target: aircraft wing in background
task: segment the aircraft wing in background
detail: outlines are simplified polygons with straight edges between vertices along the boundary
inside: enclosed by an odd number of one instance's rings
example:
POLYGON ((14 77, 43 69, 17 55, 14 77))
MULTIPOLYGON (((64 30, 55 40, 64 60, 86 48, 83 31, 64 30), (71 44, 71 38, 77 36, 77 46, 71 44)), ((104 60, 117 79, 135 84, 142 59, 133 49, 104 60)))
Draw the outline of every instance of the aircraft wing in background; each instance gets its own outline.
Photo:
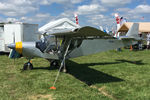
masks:
POLYGON ((86 27, 79 28, 72 31, 60 32, 51 34, 51 35, 60 36, 76 37, 83 37, 92 36, 107 37, 112 37, 113 39, 113 37, 102 31, 93 27, 88 26, 84 26, 86 27))

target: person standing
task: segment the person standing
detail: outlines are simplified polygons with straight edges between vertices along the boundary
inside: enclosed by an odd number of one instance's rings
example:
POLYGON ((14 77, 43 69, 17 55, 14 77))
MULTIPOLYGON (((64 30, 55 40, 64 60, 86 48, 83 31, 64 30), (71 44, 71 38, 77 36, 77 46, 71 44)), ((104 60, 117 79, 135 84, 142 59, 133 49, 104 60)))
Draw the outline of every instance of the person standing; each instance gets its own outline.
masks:
POLYGON ((138 46, 139 50, 142 50, 143 49, 142 38, 142 33, 139 33, 140 40, 138 42, 138 46))
POLYGON ((147 49, 149 49, 150 47, 150 33, 148 33, 147 36, 147 49))

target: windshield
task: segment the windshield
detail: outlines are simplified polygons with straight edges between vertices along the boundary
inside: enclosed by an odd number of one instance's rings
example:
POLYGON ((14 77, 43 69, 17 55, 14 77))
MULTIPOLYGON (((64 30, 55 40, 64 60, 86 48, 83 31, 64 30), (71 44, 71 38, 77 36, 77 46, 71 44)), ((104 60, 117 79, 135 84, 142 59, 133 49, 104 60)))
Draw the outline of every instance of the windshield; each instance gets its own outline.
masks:
POLYGON ((50 36, 46 36, 42 38, 41 39, 40 41, 36 42, 36 46, 39 50, 40 49, 41 52, 52 53, 54 53, 55 51, 55 53, 59 51, 61 44, 62 39, 60 38, 58 38, 53 35, 48 35, 50 36))

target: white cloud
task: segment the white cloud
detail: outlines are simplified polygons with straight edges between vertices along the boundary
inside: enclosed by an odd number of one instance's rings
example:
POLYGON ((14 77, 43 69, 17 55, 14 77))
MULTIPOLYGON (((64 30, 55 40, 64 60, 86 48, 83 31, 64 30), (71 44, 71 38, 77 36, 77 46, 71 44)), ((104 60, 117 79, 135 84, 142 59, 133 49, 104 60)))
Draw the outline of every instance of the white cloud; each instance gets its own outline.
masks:
POLYGON ((149 11, 150 7, 149 5, 139 5, 134 9, 129 12, 132 13, 137 14, 135 13, 140 14, 149 13, 150 15, 150 9, 149 11))
MULTIPOLYGON (((8 21, 15 22, 19 22, 32 23, 39 24, 37 23, 41 23, 45 22, 43 23, 49 22, 49 21, 52 17, 50 14, 46 13, 39 13, 33 16, 28 17, 24 16, 19 18, 11 17, 9 17, 5 19, 5 22, 10 22, 8 21)), ((4 21, 4 20, 3 19, 3 21, 4 21)))
POLYGON ((74 16, 74 11, 70 10, 67 10, 63 12, 58 16, 61 17, 65 17, 69 18, 74 16))
POLYGON ((96 4, 93 4, 89 5, 83 5, 78 7, 77 12, 78 14, 82 15, 86 14, 90 14, 102 12, 107 11, 107 9, 106 9, 100 5, 96 4))
POLYGON ((53 3, 63 4, 67 5, 70 4, 68 5, 75 4, 82 2, 84 0, 42 0, 39 2, 43 5, 49 5, 53 3))
POLYGON ((18 6, 23 5, 33 5, 31 4, 35 2, 35 0, 7 0, 8 3, 12 3, 16 5, 20 5, 18 6))
POLYGON ((115 10, 118 12, 120 12, 125 13, 130 11, 132 9, 128 8, 119 8, 115 10))
POLYGON ((105 18, 105 16, 101 14, 97 14, 99 15, 92 15, 87 17, 91 19, 94 20, 101 20, 105 18))
POLYGON ((6 18, 6 22, 17 22, 18 20, 19 19, 13 18, 6 18))
POLYGON ((49 4, 48 0, 41 0, 40 3, 42 5, 49 5, 50 3, 49 4))
POLYGON ((46 13, 39 13, 34 16, 26 17, 25 16, 20 18, 19 20, 23 22, 32 23, 37 23, 42 22, 49 21, 51 18, 50 14, 46 13))
POLYGON ((137 20, 141 21, 141 17, 144 16, 146 17, 145 14, 150 14, 150 9, 149 11, 150 7, 149 5, 140 5, 136 6, 136 7, 132 9, 128 8, 119 8, 115 10, 118 11, 121 15, 122 16, 126 17, 127 19, 131 21, 136 20, 137 20))
POLYGON ((101 3, 106 6, 113 7, 115 7, 122 6, 131 2, 133 0, 101 0, 101 3))
POLYGON ((31 2, 27 2, 30 0, 26 1, 28 0, 21 0, 23 1, 19 0, 13 0, 15 1, 9 0, 7 0, 9 1, 1 2, 0 3, 0 14, 2 14, 6 16, 21 16, 26 14, 30 12, 36 11, 38 8, 36 8, 31 2))
POLYGON ((72 3, 75 4, 82 2, 84 0, 71 0, 72 3))
POLYGON ((34 23, 43 24, 49 21, 49 20, 53 20, 58 19, 64 17, 71 19, 69 20, 74 20, 74 13, 77 13, 79 16, 79 23, 84 23, 81 25, 88 25, 86 24, 93 26, 106 25, 110 26, 115 23, 115 21, 114 14, 112 17, 111 13, 115 13, 116 12, 120 13, 120 16, 123 16, 127 18, 128 19, 138 19, 145 14, 150 14, 150 6, 148 5, 138 5, 136 8, 133 4, 134 8, 132 9, 127 7, 126 5, 136 0, 93 0, 86 2, 86 0, 0 0, 0 14, 3 15, 4 15, 9 18, 7 18, 0 16, 1 17, 0 20, 5 20, 21 21, 29 23, 34 23), (60 7, 64 9, 58 14, 58 12, 56 15, 52 16, 47 12, 48 13, 41 13, 39 9, 40 9, 40 5, 44 5, 42 7, 46 5, 49 6, 50 6, 54 3, 63 5, 60 7), (85 5, 81 5, 81 2, 85 3, 83 4, 85 5), (114 10, 113 8, 118 8, 114 10))
POLYGON ((97 26, 101 26, 99 25, 106 27, 106 26, 109 27, 113 27, 111 26, 115 23, 112 22, 115 22, 115 18, 113 18, 109 16, 106 16, 101 14, 99 15, 95 15, 91 16, 93 15, 89 16, 88 17, 88 23, 92 23, 90 24, 97 26))
POLYGON ((67 6, 64 6, 65 7, 72 7, 71 5, 79 3, 83 1, 84 0, 1 0, 0 3, 0 14, 11 17, 18 16, 23 16, 30 13, 34 12, 38 10, 40 5, 49 5, 53 3, 56 3, 65 5, 67 6))

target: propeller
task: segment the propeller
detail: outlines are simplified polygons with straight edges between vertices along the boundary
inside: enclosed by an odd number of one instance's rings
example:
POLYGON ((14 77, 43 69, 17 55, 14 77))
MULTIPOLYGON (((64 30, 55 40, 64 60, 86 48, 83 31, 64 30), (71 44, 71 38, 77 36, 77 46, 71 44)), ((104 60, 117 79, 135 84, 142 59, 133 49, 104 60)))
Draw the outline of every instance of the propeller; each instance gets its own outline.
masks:
POLYGON ((20 58, 20 54, 15 50, 15 41, 16 43, 15 38, 15 33, 13 33, 13 41, 14 39, 13 43, 8 45, 9 48, 11 48, 10 55, 9 53, 9 58, 14 59, 14 63, 15 62, 15 58, 20 58))

